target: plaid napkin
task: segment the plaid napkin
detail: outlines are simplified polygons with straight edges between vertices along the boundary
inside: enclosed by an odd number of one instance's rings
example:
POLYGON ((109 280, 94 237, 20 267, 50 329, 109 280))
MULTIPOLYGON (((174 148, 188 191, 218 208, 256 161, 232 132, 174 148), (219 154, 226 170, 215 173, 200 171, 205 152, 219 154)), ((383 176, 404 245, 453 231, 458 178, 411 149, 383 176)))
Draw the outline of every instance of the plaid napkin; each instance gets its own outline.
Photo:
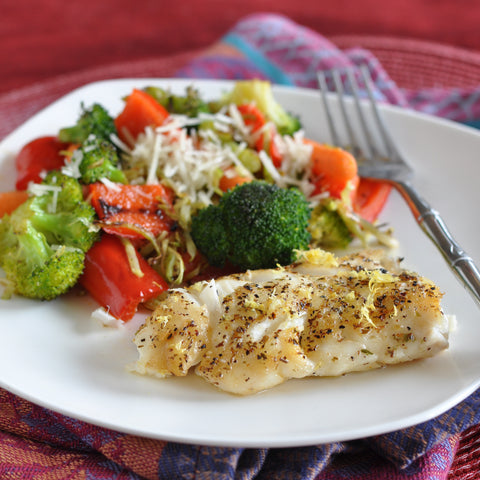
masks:
MULTIPOLYGON (((242 21, 205 55, 195 59, 176 73, 181 77, 200 78, 223 78, 234 79, 255 77, 268 79, 279 84, 313 88, 318 88, 316 71, 335 68, 367 66, 376 84, 378 97, 389 103, 457 121, 476 125, 480 127, 480 82, 472 85, 469 73, 480 74, 480 70, 465 71, 465 65, 472 64, 480 65, 480 57, 465 60, 464 68, 456 71, 453 63, 448 70, 440 68, 442 62, 441 55, 452 55, 459 54, 455 50, 440 46, 430 55, 439 57, 436 62, 431 59, 425 68, 430 68, 430 76, 437 76, 439 83, 443 80, 451 82, 451 77, 458 77, 460 82, 464 79, 469 87, 445 88, 434 85, 428 88, 402 90, 394 83, 376 57, 369 51, 358 47, 342 50, 329 40, 315 32, 278 15, 261 14, 248 17, 242 21)), ((399 65, 409 71, 407 60, 402 59, 404 52, 398 50, 399 59, 406 63, 399 65)), ((410 64, 410 69, 414 74, 415 70, 410 64)), ((395 69, 394 60, 391 66, 395 69)))
MULTIPOLYGON (((431 421, 399 431, 362 440, 296 448, 276 449, 249 449, 214 447, 173 443, 132 436, 99 427, 47 410, 0 388, 0 478, 19 479, 94 479, 193 479, 241 480, 262 479, 371 480, 375 479, 406 480, 447 480, 460 445, 461 434, 467 431, 476 433, 480 419, 480 390, 474 393, 462 403, 431 421)), ((44 105, 69 90, 84 83, 102 78, 142 76, 176 76, 192 78, 266 78, 280 84, 316 87, 315 71, 334 67, 367 65, 372 75, 379 97, 387 102, 474 125, 480 121, 480 87, 447 89, 431 88, 409 90, 398 88, 371 51, 360 48, 342 50, 322 36, 277 15, 262 14, 248 17, 238 23, 221 41, 206 52, 195 52, 161 62, 156 60, 134 64, 110 66, 57 79, 0 97, 0 137, 44 105)))

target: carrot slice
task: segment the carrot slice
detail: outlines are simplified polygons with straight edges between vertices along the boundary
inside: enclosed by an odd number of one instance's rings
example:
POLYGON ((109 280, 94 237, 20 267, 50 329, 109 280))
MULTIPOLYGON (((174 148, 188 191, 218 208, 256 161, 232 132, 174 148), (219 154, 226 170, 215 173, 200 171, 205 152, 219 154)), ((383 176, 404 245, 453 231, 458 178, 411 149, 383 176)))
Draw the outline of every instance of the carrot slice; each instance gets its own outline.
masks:
POLYGON ((165 120, 169 115, 167 110, 151 96, 142 90, 134 89, 127 99, 123 111, 114 120, 119 138, 124 142, 131 145, 131 141, 136 139, 140 133, 144 132, 145 128, 148 126, 156 127, 162 125, 165 120))
POLYGON ((0 219, 3 215, 12 213, 15 209, 27 200, 29 195, 26 191, 20 190, 22 191, 16 190, 17 191, 0 192, 0 219))
POLYGON ((219 187, 223 192, 227 192, 228 190, 232 189, 238 185, 249 182, 253 179, 248 176, 243 176, 236 173, 234 169, 228 169, 223 175, 220 179, 219 183, 219 187))
POLYGON ((342 191, 350 184, 355 187, 359 182, 357 164, 355 158, 348 152, 338 147, 322 144, 309 140, 304 141, 312 146, 311 162, 312 180, 316 187, 314 194, 318 194, 324 192, 329 192, 332 197, 340 198, 342 191))

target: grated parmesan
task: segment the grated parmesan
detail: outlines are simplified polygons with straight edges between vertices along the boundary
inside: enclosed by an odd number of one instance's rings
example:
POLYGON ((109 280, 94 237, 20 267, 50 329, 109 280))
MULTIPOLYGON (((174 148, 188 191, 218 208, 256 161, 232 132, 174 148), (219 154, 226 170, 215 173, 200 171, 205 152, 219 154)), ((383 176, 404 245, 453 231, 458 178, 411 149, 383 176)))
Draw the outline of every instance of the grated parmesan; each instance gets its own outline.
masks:
POLYGON ((110 314, 108 310, 102 307, 99 307, 92 312, 91 318, 100 322, 102 326, 107 327, 120 328, 124 327, 125 322, 122 320, 115 317, 110 314))
POLYGON ((82 177, 79 167, 83 159, 83 153, 81 149, 77 149, 73 151, 70 160, 63 165, 61 169, 61 172, 66 175, 78 179, 82 177))
MULTIPOLYGON (((248 171, 239 159, 239 155, 246 147, 254 145, 260 131, 253 134, 245 123, 236 105, 232 104, 215 114, 200 113, 198 117, 192 118, 181 115, 171 115, 165 124, 154 129, 149 127, 138 138, 133 149, 129 153, 129 164, 134 165, 138 164, 147 166, 146 184, 154 184, 161 180, 167 182, 179 198, 188 199, 189 204, 207 206, 212 203, 213 196, 218 192, 219 173, 232 169, 241 175, 250 175, 248 171), (228 144, 223 144, 217 132, 230 132, 236 143, 235 150, 228 144), (198 125, 204 121, 211 121, 215 129, 201 129, 197 131, 187 132, 187 127, 198 125)), ((308 198, 315 188, 309 180, 309 162, 312 147, 304 142, 303 132, 297 132, 293 137, 276 134, 273 139, 283 158, 283 162, 279 169, 274 166, 269 156, 263 151, 259 152, 260 160, 264 168, 280 187, 297 186, 308 198)), ((268 123, 264 128, 270 128, 268 123)))
POLYGON ((155 129, 147 128, 144 133, 140 135, 130 155, 132 164, 141 163, 148 165, 147 184, 157 183, 160 179, 166 180, 179 197, 187 197, 192 204, 200 203, 206 205, 211 203, 213 195, 217 192, 216 187, 218 180, 218 169, 225 170, 233 165, 240 169, 244 168, 237 155, 229 145, 223 145, 214 130, 203 130, 196 134, 189 135, 184 127, 198 124, 207 118, 219 125, 232 126, 232 120, 224 114, 210 115, 205 114, 193 119, 178 115, 172 115, 167 123, 155 129))
POLYGON ((37 196, 41 196, 52 192, 52 197, 51 201, 47 206, 47 213, 56 213, 58 199, 58 195, 61 191, 63 187, 52 185, 41 184, 30 182, 27 189, 29 194, 37 196))

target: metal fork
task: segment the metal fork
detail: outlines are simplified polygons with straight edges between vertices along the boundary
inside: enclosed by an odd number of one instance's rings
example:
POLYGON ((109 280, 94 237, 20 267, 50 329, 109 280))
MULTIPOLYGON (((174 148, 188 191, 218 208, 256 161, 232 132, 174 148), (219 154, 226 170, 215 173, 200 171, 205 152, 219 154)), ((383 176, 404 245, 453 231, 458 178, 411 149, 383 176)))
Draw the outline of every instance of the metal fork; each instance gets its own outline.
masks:
POLYGON ((359 176, 378 179, 390 182, 406 201, 418 224, 441 252, 447 263, 480 305, 480 273, 472 259, 455 240, 438 212, 431 207, 418 193, 412 185, 413 170, 406 162, 393 142, 374 96, 370 75, 365 68, 360 68, 362 80, 368 95, 371 114, 370 122, 367 122, 366 107, 360 99, 359 86, 352 70, 322 72, 318 72, 318 80, 326 116, 334 145, 342 146, 327 95, 327 74, 332 80, 334 89, 337 93, 342 119, 349 138, 349 145, 344 147, 351 150, 359 164, 359 176), (345 84, 350 87, 356 112, 361 128, 364 147, 363 149, 347 112, 345 98, 347 94, 344 89, 342 81, 342 72, 345 76, 345 84), (381 138, 386 156, 382 153, 375 138, 381 138), (373 124, 377 131, 376 137, 371 126, 373 124))

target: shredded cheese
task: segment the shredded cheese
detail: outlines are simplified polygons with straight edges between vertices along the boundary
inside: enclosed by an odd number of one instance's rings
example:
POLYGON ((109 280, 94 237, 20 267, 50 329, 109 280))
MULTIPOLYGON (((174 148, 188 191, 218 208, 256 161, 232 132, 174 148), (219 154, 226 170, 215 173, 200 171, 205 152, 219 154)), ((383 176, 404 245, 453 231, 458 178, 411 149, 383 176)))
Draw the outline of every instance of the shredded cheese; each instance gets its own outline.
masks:
POLYGON ((37 196, 41 196, 52 192, 52 198, 51 202, 47 205, 47 209, 48 213, 56 213, 58 198, 58 194, 61 192, 62 188, 61 186, 49 185, 41 184, 30 182, 27 189, 30 194, 37 196))
MULTIPOLYGON (((191 204, 209 205, 217 192, 218 174, 234 167, 239 174, 245 175, 249 173, 239 158, 240 153, 248 146, 254 145, 258 131, 253 134, 235 105, 231 104, 225 110, 215 114, 200 113, 195 119, 180 115, 171 115, 165 124, 155 129, 148 128, 139 137, 134 147, 130 152, 130 163, 148 165, 147 184, 156 183, 161 180, 166 181, 179 197, 188 199, 191 204), (214 129, 201 129, 187 133, 186 127, 200 124, 204 121, 212 121, 214 129), (219 137, 221 132, 230 132, 236 143, 234 149, 228 144, 223 143, 219 137)), ((279 169, 274 166, 269 156, 263 151, 259 152, 260 159, 264 168, 280 187, 298 186, 306 196, 310 196, 314 187, 309 180, 308 166, 312 147, 305 143, 303 133, 299 131, 292 137, 275 134, 273 139, 282 154, 283 162, 279 169)))
MULTIPOLYGON (((192 204, 199 203, 208 205, 216 191, 214 187, 216 183, 215 178, 218 169, 225 170, 232 165, 242 167, 241 162, 230 146, 223 145, 212 130, 201 131, 198 135, 188 135, 184 126, 199 123, 200 119, 186 119, 181 116, 172 115, 168 123, 156 129, 147 128, 144 134, 140 135, 136 144, 131 153, 131 163, 143 163, 148 165, 148 175, 145 183, 156 183, 161 179, 166 180, 179 197, 187 197, 192 204)), ((225 115, 219 115, 215 120, 220 123, 225 124, 225 115)))
POLYGON ((81 163, 83 159, 83 153, 81 149, 75 149, 69 159, 61 169, 61 172, 66 175, 77 179, 81 178, 81 174, 79 168, 81 163))
POLYGON ((125 322, 111 315, 106 309, 100 307, 92 311, 91 318, 98 321, 105 327, 120 328, 124 327, 125 322))

